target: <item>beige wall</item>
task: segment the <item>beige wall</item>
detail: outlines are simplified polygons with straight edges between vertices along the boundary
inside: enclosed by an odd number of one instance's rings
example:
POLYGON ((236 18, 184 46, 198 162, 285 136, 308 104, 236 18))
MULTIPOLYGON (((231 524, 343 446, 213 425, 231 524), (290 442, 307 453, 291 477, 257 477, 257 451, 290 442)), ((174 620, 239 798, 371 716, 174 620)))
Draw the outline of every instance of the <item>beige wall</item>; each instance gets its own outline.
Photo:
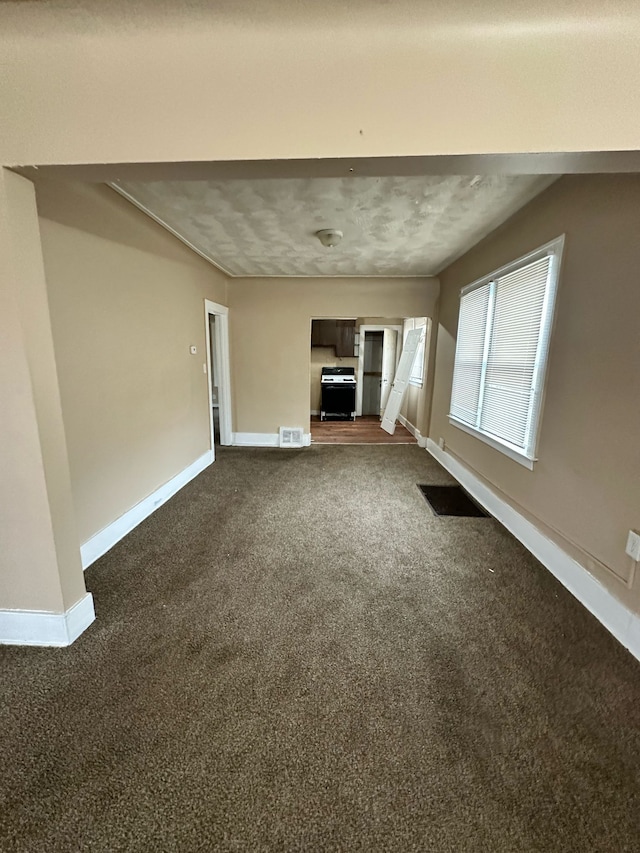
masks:
POLYGON ((422 420, 420 409, 424 399, 424 386, 420 388, 416 386, 409 385, 407 389, 405 399, 402 406, 401 413, 411 425, 419 429, 417 421, 422 420))
POLYGON ((82 598, 86 592, 81 567, 69 477, 64 430, 50 325, 34 189, 29 181, 0 169, 0 340, 3 344, 0 365, 0 609, 63 612, 82 598), (10 220, 2 215, 5 199, 12 205, 13 215, 10 220))
POLYGON ((358 331, 361 325, 387 325, 389 326, 402 325, 403 321, 403 317, 361 317, 356 319, 358 331))
POLYGON ((382 279, 334 279, 268 279, 234 279, 229 281, 228 294, 230 325, 234 419, 234 430, 238 432, 275 433, 282 426, 309 426, 310 340, 312 318, 331 318, 419 316, 432 316, 438 293, 437 278, 382 279))
POLYGON ((638 223, 640 216, 640 177, 634 176, 563 177, 492 235, 441 274, 442 292, 439 319, 435 381, 430 435, 435 441, 444 436, 447 450, 488 481, 594 573, 601 582, 636 611, 640 611, 640 576, 631 591, 611 574, 627 579, 633 563, 624 553, 628 529, 640 527, 640 444, 639 437, 640 393, 640 308, 638 223), (448 416, 460 287, 566 232, 538 453, 539 459, 532 472, 448 423, 448 416))
POLYGON ((640 88, 640 19, 637 4, 628 0, 596 0, 559 4, 557 0, 426 3, 421 0, 396 0, 392 3, 272 0, 268 3, 161 3, 145 0, 136 3, 55 0, 45 3, 0 3, 0 53, 4 62, 0 83, 0 164, 86 163, 339 157, 454 153, 617 150, 638 148, 637 92, 640 88))
POLYGON ((36 188, 52 326, 79 539, 84 542, 209 450, 207 382, 202 366, 206 359, 205 344, 204 298, 226 302, 226 279, 212 267, 106 186, 43 182, 36 188), (190 355, 189 345, 197 345, 198 355, 190 355))

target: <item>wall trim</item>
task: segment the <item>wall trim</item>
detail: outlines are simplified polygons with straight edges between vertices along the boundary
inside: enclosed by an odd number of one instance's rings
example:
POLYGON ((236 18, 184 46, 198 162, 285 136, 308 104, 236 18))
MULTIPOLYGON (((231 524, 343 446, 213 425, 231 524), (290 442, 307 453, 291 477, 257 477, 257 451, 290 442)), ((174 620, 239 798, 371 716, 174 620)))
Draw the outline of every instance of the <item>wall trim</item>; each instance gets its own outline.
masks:
POLYGON ((600 582, 558 545, 484 483, 461 462, 441 448, 429 437, 426 447, 427 451, 480 503, 499 521, 554 575, 573 596, 596 617, 605 628, 636 658, 640 661, 640 615, 632 612, 609 592, 600 582))
POLYGON ((88 592, 66 612, 60 613, 41 611, 13 610, 0 610, 0 645, 20 645, 62 647, 71 645, 95 619, 95 614, 92 595, 88 592))
MULTIPOLYGON (((234 446, 245 447, 279 447, 279 433, 259 433, 237 432, 233 434, 233 442, 234 446)), ((303 433, 303 446, 308 447, 311 443, 311 437, 310 433, 303 433)))
POLYGON ((209 450, 163 485, 85 542, 80 549, 82 565, 84 570, 102 556, 144 520, 213 462, 214 458, 213 451, 209 450))
POLYGON ((424 448, 427 446, 427 439, 421 433, 412 423, 408 421, 406 417, 399 413, 398 418, 398 422, 406 428, 417 440, 419 447, 424 448))

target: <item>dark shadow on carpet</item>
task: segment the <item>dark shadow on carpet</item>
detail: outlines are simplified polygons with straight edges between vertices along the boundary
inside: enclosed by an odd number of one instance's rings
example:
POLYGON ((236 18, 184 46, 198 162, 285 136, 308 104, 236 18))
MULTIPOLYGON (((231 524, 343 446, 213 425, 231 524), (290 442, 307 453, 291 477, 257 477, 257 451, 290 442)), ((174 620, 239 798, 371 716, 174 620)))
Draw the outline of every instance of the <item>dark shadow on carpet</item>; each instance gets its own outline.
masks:
POLYGON ((417 484, 427 504, 435 515, 440 516, 475 517, 489 517, 487 512, 478 504, 458 485, 437 486, 422 484, 417 484))

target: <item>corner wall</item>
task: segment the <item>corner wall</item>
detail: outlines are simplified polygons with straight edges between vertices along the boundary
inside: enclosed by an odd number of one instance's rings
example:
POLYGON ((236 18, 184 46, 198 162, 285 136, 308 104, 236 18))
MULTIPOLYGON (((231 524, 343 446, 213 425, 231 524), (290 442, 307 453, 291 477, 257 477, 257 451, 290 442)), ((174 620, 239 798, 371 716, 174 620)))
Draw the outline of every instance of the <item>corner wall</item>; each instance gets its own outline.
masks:
POLYGON ((441 294, 430 437, 435 442, 444 437, 447 450, 587 569, 613 594, 635 612, 640 612, 640 577, 636 577, 632 590, 626 584, 634 564, 624 553, 628 529, 640 527, 640 442, 638 438, 640 387, 640 335, 637 328, 640 311, 638 218, 640 214, 640 176, 565 176, 441 274, 441 294), (448 418, 456 336, 460 289, 483 275, 564 233, 566 238, 557 298, 537 459, 533 472, 450 424, 448 418))
POLYGON ((0 339, 3 348, 0 363, 0 574, 0 642, 36 642, 69 644, 66 616, 78 603, 83 612, 82 631, 93 619, 92 597, 86 594, 77 539, 59 388, 56 370, 34 189, 30 181, 0 168, 0 339), (53 635, 48 629, 54 623, 53 635))
POLYGON ((204 298, 226 303, 226 278, 107 186, 43 181, 36 188, 45 270, 77 525, 82 544, 210 450, 205 343, 204 298), (189 346, 197 345, 197 355, 190 355, 189 346))

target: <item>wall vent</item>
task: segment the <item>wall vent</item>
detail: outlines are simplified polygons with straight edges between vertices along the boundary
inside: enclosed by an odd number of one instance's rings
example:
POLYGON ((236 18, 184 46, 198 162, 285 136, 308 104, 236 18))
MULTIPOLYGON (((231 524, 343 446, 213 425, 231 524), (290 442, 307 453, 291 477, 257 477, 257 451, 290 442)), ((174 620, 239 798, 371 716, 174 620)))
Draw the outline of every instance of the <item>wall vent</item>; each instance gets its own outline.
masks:
POLYGON ((303 428, 296 428, 280 427, 279 434, 279 446, 282 448, 303 448, 303 428))

